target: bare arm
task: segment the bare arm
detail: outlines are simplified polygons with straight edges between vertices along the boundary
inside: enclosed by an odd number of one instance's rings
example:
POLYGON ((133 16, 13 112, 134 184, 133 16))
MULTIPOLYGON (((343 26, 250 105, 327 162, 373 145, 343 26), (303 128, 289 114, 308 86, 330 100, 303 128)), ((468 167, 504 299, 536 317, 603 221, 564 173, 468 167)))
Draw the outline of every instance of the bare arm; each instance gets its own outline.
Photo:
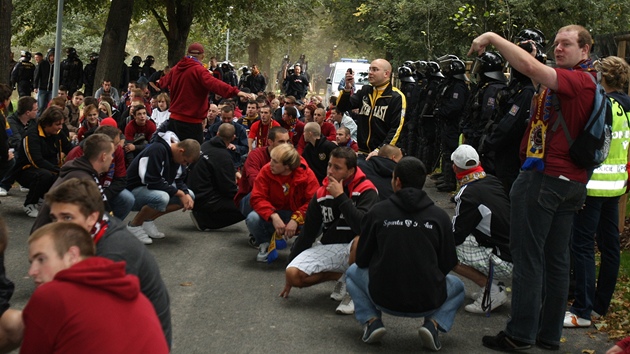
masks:
POLYGON ((514 68, 530 78, 534 81, 539 83, 553 90, 557 90, 558 86, 556 71, 552 68, 545 65, 536 60, 532 55, 521 48, 493 32, 487 32, 474 39, 468 54, 469 56, 474 53, 482 54, 488 45, 493 45, 510 64, 514 68))

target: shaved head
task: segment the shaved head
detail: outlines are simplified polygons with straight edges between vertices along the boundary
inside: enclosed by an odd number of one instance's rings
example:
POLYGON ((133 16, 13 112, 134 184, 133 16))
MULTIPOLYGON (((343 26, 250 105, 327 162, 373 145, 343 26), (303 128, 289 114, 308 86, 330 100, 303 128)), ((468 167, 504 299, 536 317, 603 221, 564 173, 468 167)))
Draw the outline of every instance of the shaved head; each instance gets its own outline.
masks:
POLYGON ((368 77, 368 81, 374 86, 381 86, 385 84, 389 83, 391 75, 392 70, 392 66, 387 60, 383 59, 375 59, 370 65, 368 77))

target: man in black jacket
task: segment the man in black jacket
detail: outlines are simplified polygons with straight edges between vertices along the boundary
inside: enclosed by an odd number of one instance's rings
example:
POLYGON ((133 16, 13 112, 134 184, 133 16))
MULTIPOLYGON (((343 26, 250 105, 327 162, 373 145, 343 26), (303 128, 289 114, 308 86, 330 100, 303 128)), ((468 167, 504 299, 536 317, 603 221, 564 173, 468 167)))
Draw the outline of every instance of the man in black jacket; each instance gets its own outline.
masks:
POLYGON ((414 317, 424 317, 424 323, 419 332, 424 346, 435 351, 441 348, 437 330, 444 332, 450 331, 457 311, 464 299, 464 285, 458 277, 448 274, 457 263, 457 258, 451 224, 447 213, 435 204, 422 189, 426 176, 426 169, 421 161, 413 157, 405 157, 399 161, 394 171, 392 182, 395 193, 387 200, 378 203, 363 217, 361 235, 358 243, 355 262, 346 272, 347 288, 355 303, 355 317, 364 326, 363 341, 367 343, 379 342, 386 330, 381 320, 381 311, 397 316, 414 317))
POLYGON ((470 145, 462 144, 452 154, 450 158, 453 162, 453 168, 461 187, 455 198, 456 205, 453 226, 459 264, 454 268, 455 272, 475 282, 481 289, 473 303, 466 306, 464 310, 474 313, 485 313, 491 311, 508 301, 504 286, 496 280, 512 279, 512 260, 509 248, 510 203, 504 192, 501 182, 494 176, 486 174, 484 170, 480 165, 478 153, 470 145))
POLYGON ((383 145, 380 149, 377 156, 374 156, 367 160, 358 159, 358 165, 365 174, 368 179, 376 186, 381 201, 389 198, 393 193, 391 182, 394 169, 397 163, 403 156, 401 149, 395 146, 389 145, 383 145))
POLYGON ((321 134, 321 128, 317 122, 310 122, 305 125, 303 137, 306 143, 302 156, 316 176, 320 185, 321 185, 328 172, 327 172, 330 156, 332 151, 337 148, 336 144, 329 141, 323 136, 321 134))
POLYGON ((244 216, 236 206, 233 199, 237 192, 236 171, 228 147, 235 138, 235 126, 231 123, 222 123, 219 127, 217 135, 201 145, 201 158, 195 165, 189 177, 188 184, 195 194, 196 198, 191 218, 196 227, 200 231, 222 228, 244 220, 244 216))

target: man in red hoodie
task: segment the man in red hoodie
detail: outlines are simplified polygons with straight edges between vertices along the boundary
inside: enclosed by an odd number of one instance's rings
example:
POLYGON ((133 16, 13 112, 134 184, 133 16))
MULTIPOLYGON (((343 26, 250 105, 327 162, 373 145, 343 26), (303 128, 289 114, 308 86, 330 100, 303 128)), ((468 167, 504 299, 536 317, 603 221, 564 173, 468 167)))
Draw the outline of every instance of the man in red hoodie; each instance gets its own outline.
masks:
POLYGON ((66 222, 50 224, 41 228, 29 237, 29 260, 31 264, 29 272, 37 287, 23 312, 25 327, 21 353, 51 353, 55 352, 72 353, 98 352, 119 353, 169 353, 167 343, 161 331, 160 323, 150 302, 141 292, 138 277, 125 273, 125 262, 116 262, 100 257, 95 257, 95 246, 88 232, 81 226, 66 222))
POLYGON ((204 47, 199 43, 193 43, 188 47, 187 55, 183 58, 172 68, 168 74, 159 80, 160 87, 169 89, 171 99, 170 116, 168 130, 173 131, 181 141, 191 138, 203 143, 203 133, 202 122, 206 117, 208 109, 208 94, 212 92, 226 98, 230 98, 234 96, 244 97, 255 100, 255 95, 239 91, 236 87, 231 86, 214 77, 212 73, 203 67, 202 63, 204 56, 204 47))

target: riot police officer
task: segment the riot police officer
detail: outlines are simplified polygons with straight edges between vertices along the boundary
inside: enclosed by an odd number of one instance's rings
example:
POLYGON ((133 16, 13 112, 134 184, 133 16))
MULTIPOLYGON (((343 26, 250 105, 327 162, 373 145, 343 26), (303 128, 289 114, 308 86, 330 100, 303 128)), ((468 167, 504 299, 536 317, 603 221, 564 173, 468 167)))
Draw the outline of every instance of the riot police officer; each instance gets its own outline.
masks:
POLYGON ((235 72, 234 71, 234 67, 232 63, 228 61, 224 61, 221 65, 222 75, 222 80, 226 83, 232 86, 237 87, 238 87, 238 79, 235 72))
POLYGON ((242 66, 242 67, 238 69, 241 71, 241 75, 239 79, 238 86, 239 90, 241 90, 246 87, 247 88, 251 89, 248 84, 248 78, 250 74, 250 71, 248 66, 242 66))
POLYGON ((437 126, 433 113, 439 89, 445 78, 441 71, 439 64, 434 61, 429 61, 427 64, 426 74, 428 79, 426 93, 423 100, 419 102, 418 107, 422 107, 419 111, 418 127, 420 131, 420 137, 417 155, 424 163, 428 170, 432 171, 437 161, 439 150, 439 146, 437 126))
POLYGON ((129 81, 132 81, 137 82, 138 80, 142 75, 142 67, 141 69, 140 65, 142 62, 142 58, 139 56, 134 56, 132 59, 131 65, 129 68, 129 81))
POLYGON ((60 83, 68 89, 70 96, 83 85, 83 64, 78 56, 75 48, 70 47, 66 49, 67 58, 61 62, 61 68, 60 83))
MULTIPOLYGON (((513 68, 510 68, 510 81, 506 90, 502 90, 497 98, 497 108, 492 118, 493 122, 484 134, 479 149, 483 166, 494 166, 495 175, 500 179, 508 196, 512 185, 518 175, 521 165, 519 154, 521 140, 525 132, 530 112, 531 101, 536 89, 529 78, 513 68)), ((535 45, 535 58, 543 63, 547 61, 544 53, 545 41, 544 33, 536 29, 523 29, 515 38, 515 43, 530 53, 534 51, 535 45)))
POLYGON ((156 71, 157 70, 151 66, 154 64, 155 60, 154 56, 150 55, 149 55, 145 58, 144 63, 142 67, 142 71, 141 75, 147 78, 148 80, 156 71))
POLYGON ((84 69, 85 96, 92 96, 94 92, 94 83, 97 63, 98 61, 98 53, 92 52, 89 56, 90 63, 87 64, 84 69))
MULTIPOLYGON (((477 58, 471 70, 471 74, 477 78, 477 84, 472 93, 467 106, 468 111, 465 114, 462 120, 461 125, 466 144, 471 145, 473 148, 478 149, 482 134, 486 126, 491 119, 494 111, 497 106, 496 101, 497 94, 506 87, 506 83, 507 79, 503 73, 504 61, 501 55, 496 52, 486 52, 477 58)), ((483 168, 488 172, 489 165, 483 168)))
POLYGON ((411 64, 414 74, 414 79, 416 83, 407 102, 408 111, 405 120, 406 132, 407 136, 405 150, 410 154, 417 157, 420 132, 418 127, 420 110, 423 108, 419 106, 421 101, 424 101, 428 81, 425 75, 427 68, 427 62, 419 60, 411 64))
POLYGON ((11 74, 11 87, 15 87, 16 83, 19 97, 30 96, 33 90, 33 82, 35 69, 35 65, 30 62, 32 56, 29 51, 21 51, 21 56, 18 62, 14 67, 11 74))
POLYGON ((466 70, 464 62, 455 56, 450 56, 439 62, 444 74, 447 78, 438 95, 437 102, 433 113, 435 118, 440 126, 441 136, 440 136, 442 180, 437 185, 437 190, 445 192, 450 192, 456 190, 456 178, 451 157, 452 152, 457 148, 458 144, 460 131, 459 126, 461 116, 466 106, 470 93, 468 82, 470 82, 465 73, 466 70))

